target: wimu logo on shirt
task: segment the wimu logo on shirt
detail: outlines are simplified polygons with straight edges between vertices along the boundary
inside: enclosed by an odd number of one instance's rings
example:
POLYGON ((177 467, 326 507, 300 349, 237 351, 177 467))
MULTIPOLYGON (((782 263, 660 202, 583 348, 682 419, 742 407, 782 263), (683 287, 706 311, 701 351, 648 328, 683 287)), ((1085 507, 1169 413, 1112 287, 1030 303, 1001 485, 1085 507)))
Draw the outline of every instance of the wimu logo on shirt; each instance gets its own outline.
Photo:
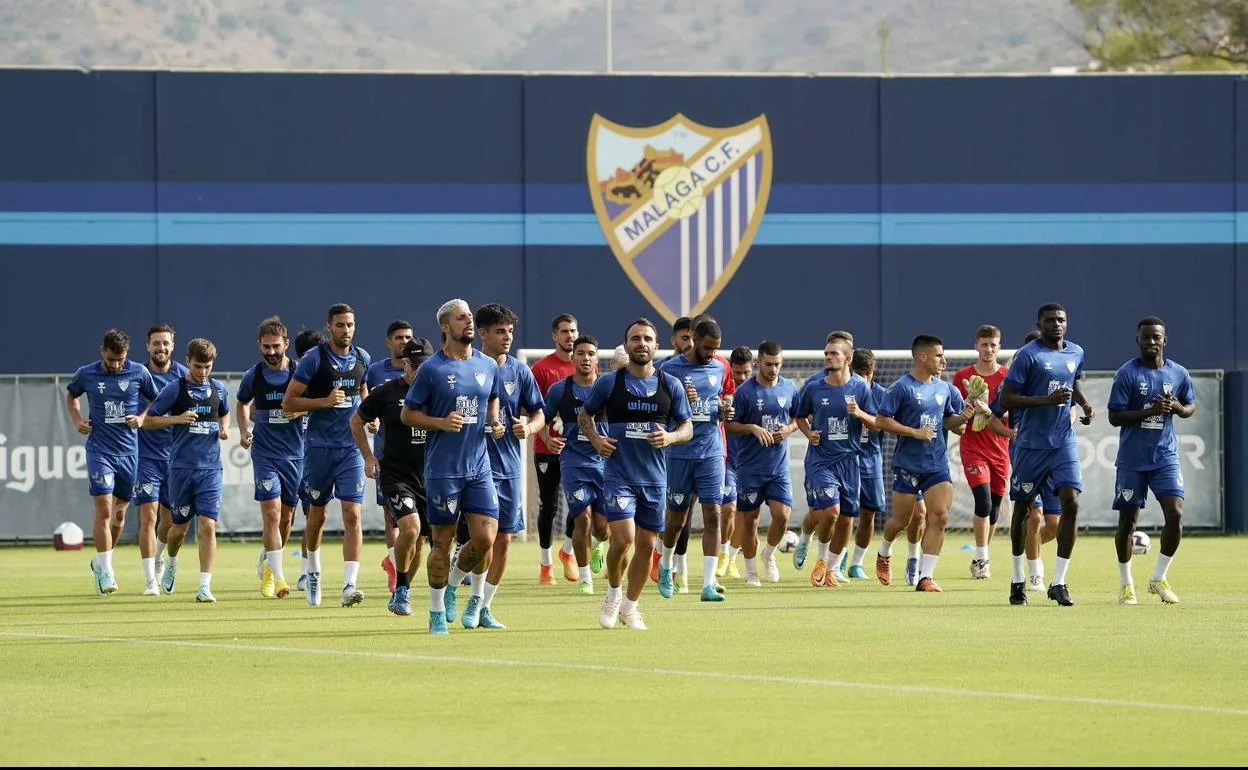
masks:
POLYGON ((658 413, 659 409, 659 405, 654 403, 631 400, 627 402, 627 408, 631 411, 636 411, 654 413, 658 413))

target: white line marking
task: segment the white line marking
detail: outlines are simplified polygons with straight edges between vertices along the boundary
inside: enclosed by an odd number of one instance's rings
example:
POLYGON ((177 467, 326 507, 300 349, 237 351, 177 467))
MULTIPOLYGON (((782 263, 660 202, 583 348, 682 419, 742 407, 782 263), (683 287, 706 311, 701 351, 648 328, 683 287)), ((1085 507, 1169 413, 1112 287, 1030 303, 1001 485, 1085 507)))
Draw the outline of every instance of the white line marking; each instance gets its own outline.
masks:
POLYGON ((1240 708, 1074 696, 1066 696, 925 686, 854 682, 773 675, 670 669, 661 669, 575 663, 486 658, 444 655, 427 655, 393 652, 267 646, 171 640, 0 631, 0 638, 127 644, 233 651, 264 652, 282 655, 299 654, 392 660, 588 672, 628 675, 648 675, 729 681, 879 691, 893 693, 1007 700, 1147 710, 1171 711, 1248 717, 1248 708, 1240 708))

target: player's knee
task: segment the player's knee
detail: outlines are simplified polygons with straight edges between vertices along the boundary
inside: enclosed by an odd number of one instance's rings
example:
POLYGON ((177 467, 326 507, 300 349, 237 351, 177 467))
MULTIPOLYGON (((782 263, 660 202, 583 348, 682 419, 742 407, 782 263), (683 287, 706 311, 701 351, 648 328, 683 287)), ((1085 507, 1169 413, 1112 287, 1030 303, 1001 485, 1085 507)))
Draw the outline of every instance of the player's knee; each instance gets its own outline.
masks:
POLYGON ((973 497, 974 507, 974 515, 979 518, 986 518, 991 516, 993 511, 992 500, 988 484, 982 484, 971 488, 973 497))

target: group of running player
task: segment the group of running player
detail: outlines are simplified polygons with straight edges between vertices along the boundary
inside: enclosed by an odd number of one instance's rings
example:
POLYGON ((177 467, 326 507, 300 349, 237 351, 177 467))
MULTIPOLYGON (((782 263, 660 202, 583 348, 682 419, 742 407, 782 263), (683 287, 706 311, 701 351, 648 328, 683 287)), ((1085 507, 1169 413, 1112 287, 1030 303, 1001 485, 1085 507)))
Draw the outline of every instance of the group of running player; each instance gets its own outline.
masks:
MULTIPOLYGON (((658 328, 644 317, 629 324, 607 374, 600 374, 598 342, 565 313, 551 321, 555 351, 530 369, 510 354, 518 317, 505 306, 490 303, 475 310, 458 298, 439 307, 440 349, 398 320, 387 329, 388 358, 375 363, 355 342, 355 313, 347 304, 329 308, 325 336, 304 330, 288 355, 288 330, 276 316, 260 322, 257 339, 262 358, 239 383, 233 413, 225 385, 211 376, 217 348, 201 337, 187 344, 186 366, 173 361, 174 331, 166 325, 148 330, 146 367, 128 359, 129 339, 118 329, 106 333, 98 360, 79 369, 68 386, 68 415, 87 440, 88 476, 95 509, 93 573, 97 594, 117 591, 111 555, 131 499, 140 507, 139 548, 147 595, 175 592, 180 548, 195 518, 201 571, 196 600, 212 603, 211 576, 222 489, 221 445, 236 414, 242 447, 250 449, 263 525, 263 552, 256 567, 262 597, 289 596, 281 558, 300 502, 306 513, 299 588, 313 607, 321 603, 320 547, 329 502, 339 499, 344 529, 342 607, 358 604, 365 478, 374 478, 387 523, 389 611, 411 615, 410 587, 428 539, 429 632, 443 635, 456 620, 467 628, 504 628, 491 606, 507 565, 510 537, 526 530, 520 486, 522 444, 533 435, 539 491, 540 584, 554 586, 553 527, 559 507, 566 507, 566 539, 558 553, 566 579, 593 595, 593 575, 605 572, 608 584, 598 620, 603 627, 647 628, 637 605, 648 578, 664 599, 688 590, 687 548, 695 499, 703 516, 702 602, 724 602, 723 576, 741 577, 736 557, 744 554, 746 587, 781 580, 776 554, 787 532, 793 501, 787 437, 800 429, 808 443, 804 466, 807 507, 794 553, 794 568, 804 568, 812 539, 818 544, 809 582, 829 589, 867 576, 863 566, 877 514, 885 510, 882 434, 893 434, 892 509, 876 553, 875 578, 891 585, 893 543, 905 530, 909 547, 905 581, 920 592, 940 592, 935 575, 953 495, 946 433, 960 433, 961 460, 975 503, 973 578, 990 577, 989 545, 1008 482, 1012 502, 1010 604, 1027 604, 1027 590, 1044 590, 1039 545, 1057 539, 1056 569, 1046 595, 1063 607, 1073 605, 1065 579, 1075 540, 1081 482, 1072 403, 1090 424, 1094 410, 1082 392, 1083 350, 1066 338, 1067 312, 1056 303, 1041 306, 1034 330, 1006 368, 998 362, 1001 332, 990 325, 976 330, 977 361, 945 381, 944 343, 930 334, 914 337, 911 369, 886 388, 875 382, 875 356, 842 330, 827 334, 823 368, 800 385, 782 376, 783 348, 771 340, 719 356, 723 330, 710 315, 678 319, 672 330, 673 355, 657 363, 658 328), (771 519, 760 554, 757 522, 765 504, 771 519), (462 583, 472 587, 461 613, 457 594, 462 583), (86 394, 89 418, 78 408, 86 394)), ((1183 490, 1172 418, 1192 415, 1196 396, 1187 370, 1165 357, 1165 323, 1150 316, 1137 324, 1138 355, 1119 368, 1108 405, 1110 423, 1121 428, 1115 500, 1122 604, 1136 603, 1130 568, 1132 530, 1149 489, 1166 517, 1158 562, 1148 588, 1166 602, 1177 602, 1166 572, 1180 541, 1183 490)))

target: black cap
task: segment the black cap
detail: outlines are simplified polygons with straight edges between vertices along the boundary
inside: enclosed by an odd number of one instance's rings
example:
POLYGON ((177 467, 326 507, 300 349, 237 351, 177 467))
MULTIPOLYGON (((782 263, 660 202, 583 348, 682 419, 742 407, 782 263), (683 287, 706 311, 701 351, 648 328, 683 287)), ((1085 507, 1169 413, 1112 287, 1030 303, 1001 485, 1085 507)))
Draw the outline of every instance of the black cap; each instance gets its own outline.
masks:
POLYGON ((420 337, 416 337, 406 343, 405 346, 397 358, 403 358, 410 359, 414 366, 418 366, 433 354, 433 347, 431 342, 427 339, 420 337))

